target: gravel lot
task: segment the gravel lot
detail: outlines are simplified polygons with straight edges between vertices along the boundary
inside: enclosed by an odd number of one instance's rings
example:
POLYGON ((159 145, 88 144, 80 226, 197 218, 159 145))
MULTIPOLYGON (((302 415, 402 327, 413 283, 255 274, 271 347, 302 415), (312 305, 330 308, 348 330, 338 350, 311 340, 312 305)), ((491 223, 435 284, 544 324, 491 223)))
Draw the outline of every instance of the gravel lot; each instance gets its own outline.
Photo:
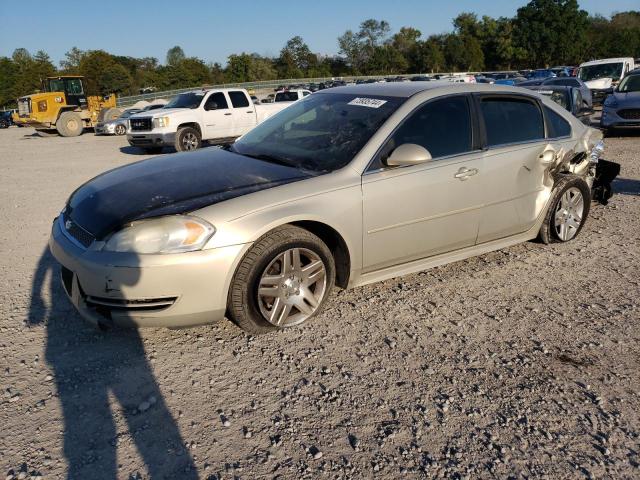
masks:
POLYGON ((2 204, 0 332, 1 383, 0 412, 0 464, 8 478, 222 478, 435 478, 640 478, 640 275, 640 135, 607 139, 606 158, 623 164, 615 195, 608 206, 595 205, 585 229, 573 243, 553 246, 528 243, 436 269, 336 294, 324 313, 304 328, 261 337, 248 337, 229 322, 188 330, 116 330, 103 333, 82 322, 63 295, 54 262, 45 250, 51 221, 75 186, 105 170, 143 158, 118 137, 41 138, 30 129, 0 130, 0 200, 2 204))

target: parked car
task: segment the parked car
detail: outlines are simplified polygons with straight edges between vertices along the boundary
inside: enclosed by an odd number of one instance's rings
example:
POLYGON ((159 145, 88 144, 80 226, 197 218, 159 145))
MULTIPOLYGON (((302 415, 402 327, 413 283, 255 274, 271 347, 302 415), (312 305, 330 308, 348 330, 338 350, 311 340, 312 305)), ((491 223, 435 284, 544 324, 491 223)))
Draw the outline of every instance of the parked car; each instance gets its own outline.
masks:
POLYGON ((509 85, 511 86, 516 85, 520 85, 521 83, 526 81, 526 78, 521 76, 518 74, 506 74, 501 78, 497 79, 492 83, 499 85, 509 85))
POLYGON ((544 79, 557 76, 554 72, 549 69, 535 69, 537 70, 533 70, 527 78, 529 80, 544 79))
POLYGON ((557 77, 553 78, 549 78, 545 80, 540 84, 543 86, 566 86, 576 88, 580 90, 584 102, 589 108, 593 108, 593 104, 592 93, 588 86, 581 80, 575 77, 557 77))
POLYGON ((199 149, 203 141, 219 144, 227 143, 247 132, 268 117, 285 108, 289 104, 253 104, 246 90, 240 89, 212 89, 191 91, 177 95, 162 109, 151 112, 144 111, 130 116, 127 138, 130 145, 139 147, 150 153, 158 153, 164 146, 173 146, 179 151, 199 149))
MULTIPOLYGON (((427 75, 421 75, 419 76, 414 76, 409 79, 412 81, 431 81, 431 77, 427 75)), ((371 83, 373 83, 372 81, 371 83)))
POLYGON ((274 103, 285 102, 293 102, 301 99, 311 94, 310 90, 298 89, 292 90, 286 90, 275 93, 274 103))
POLYGON ((575 67, 565 66, 556 66, 549 69, 555 74, 556 77, 568 77, 572 76, 572 72, 574 68, 575 67))
POLYGON ((605 131, 609 133, 617 128, 636 128, 640 127, 640 68, 626 75, 611 94, 606 97, 603 106, 600 125, 605 131))
POLYGON ((593 103, 597 105, 602 103, 604 99, 618 84, 629 72, 635 69, 635 60, 631 57, 625 58, 613 58, 603 59, 586 62, 581 64, 578 71, 577 76, 582 81, 591 89, 593 98, 593 103))
POLYGON ((134 114, 144 111, 141 109, 129 109, 124 111, 119 117, 113 120, 101 122, 98 122, 94 128, 95 135, 125 135, 128 127, 128 119, 134 114))
POLYGON ((544 243, 570 241, 578 235, 588 217, 598 160, 603 148, 601 131, 585 126, 551 100, 519 88, 428 82, 409 82, 342 87, 316 93, 263 122, 228 147, 153 158, 108 171, 76 189, 53 224, 49 247, 62 266, 62 286, 84 318, 101 325, 167 326, 181 327, 230 318, 249 333, 262 333, 302 324, 321 311, 334 287, 353 287, 415 272, 540 237, 544 243))
POLYGON ((6 111, 1 111, 0 114, 0 129, 4 129, 8 128, 15 123, 13 122, 12 117, 12 113, 11 109, 6 111))
POLYGON ((542 95, 548 96, 552 100, 571 113, 583 123, 586 125, 591 125, 591 117, 593 110, 583 99, 581 90, 574 87, 558 85, 543 85, 541 86, 532 86, 527 88, 536 92, 542 95))

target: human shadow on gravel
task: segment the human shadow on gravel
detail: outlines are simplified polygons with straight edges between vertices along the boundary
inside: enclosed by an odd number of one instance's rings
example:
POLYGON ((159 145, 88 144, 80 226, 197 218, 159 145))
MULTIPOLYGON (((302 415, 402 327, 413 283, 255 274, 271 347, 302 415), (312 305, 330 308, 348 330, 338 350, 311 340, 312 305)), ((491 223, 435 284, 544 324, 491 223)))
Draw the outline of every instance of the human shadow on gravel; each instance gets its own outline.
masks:
MULTIPOLYGON (((194 463, 179 432, 177 425, 164 401, 145 354, 143 342, 137 330, 114 329, 104 333, 83 321, 66 296, 59 278, 60 268, 46 247, 39 260, 33 281, 28 322, 30 326, 44 325, 46 329, 45 359, 53 371, 64 422, 63 449, 68 465, 67 479, 116 479, 138 474, 134 472, 119 471, 116 454, 118 444, 133 442, 141 456, 151 479, 163 478, 198 479, 194 463), (123 417, 128 427, 129 435, 116 429, 115 416, 123 417), (120 409, 112 411, 108 403, 111 395, 120 403, 120 409), (46 301, 48 289, 50 306, 46 301)), ((54 424, 51 428, 55 432, 59 427, 54 424)))
POLYGON ((640 180, 624 178, 616 178, 613 183, 613 189, 615 194, 629 195, 634 196, 640 196, 640 180))

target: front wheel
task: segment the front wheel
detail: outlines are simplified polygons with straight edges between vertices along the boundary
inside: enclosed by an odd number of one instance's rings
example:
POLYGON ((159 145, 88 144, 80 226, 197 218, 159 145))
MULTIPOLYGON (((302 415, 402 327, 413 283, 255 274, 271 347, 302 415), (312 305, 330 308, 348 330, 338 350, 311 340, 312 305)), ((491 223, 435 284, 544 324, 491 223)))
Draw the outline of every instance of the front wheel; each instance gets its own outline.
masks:
POLYGON ((116 135, 121 136, 125 134, 126 132, 126 128, 125 126, 121 124, 117 124, 115 127, 114 132, 116 135))
POLYGON ((178 130, 176 134, 175 145, 176 150, 179 152, 189 151, 198 149, 201 145, 201 137, 200 132, 196 129, 192 127, 183 127, 178 130))
POLYGON ((322 240, 308 231, 294 226, 285 226, 266 234, 257 241, 242 260, 232 280, 228 300, 228 312, 232 320, 245 331, 254 334, 265 333, 301 324, 307 321, 320 311, 334 286, 335 278, 335 265, 331 252, 322 240))
POLYGON ((546 244, 554 242, 568 242, 575 238, 584 226, 590 209, 591 195, 589 187, 582 178, 572 175, 563 175, 555 187, 545 219, 540 231, 540 238, 546 244))

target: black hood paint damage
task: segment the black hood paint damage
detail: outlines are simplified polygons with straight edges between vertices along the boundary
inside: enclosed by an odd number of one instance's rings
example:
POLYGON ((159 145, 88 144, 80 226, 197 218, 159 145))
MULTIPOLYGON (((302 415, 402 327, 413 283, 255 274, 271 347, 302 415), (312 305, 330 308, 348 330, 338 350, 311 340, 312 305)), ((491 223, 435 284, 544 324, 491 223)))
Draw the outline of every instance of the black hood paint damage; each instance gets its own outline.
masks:
POLYGON ((68 201, 65 212, 71 219, 97 238, 101 239, 132 221, 164 215, 187 213, 204 207, 247 194, 312 177, 308 171, 247 157, 217 148, 208 148, 200 151, 176 154, 153 158, 111 170, 92 179, 73 192, 68 201))

